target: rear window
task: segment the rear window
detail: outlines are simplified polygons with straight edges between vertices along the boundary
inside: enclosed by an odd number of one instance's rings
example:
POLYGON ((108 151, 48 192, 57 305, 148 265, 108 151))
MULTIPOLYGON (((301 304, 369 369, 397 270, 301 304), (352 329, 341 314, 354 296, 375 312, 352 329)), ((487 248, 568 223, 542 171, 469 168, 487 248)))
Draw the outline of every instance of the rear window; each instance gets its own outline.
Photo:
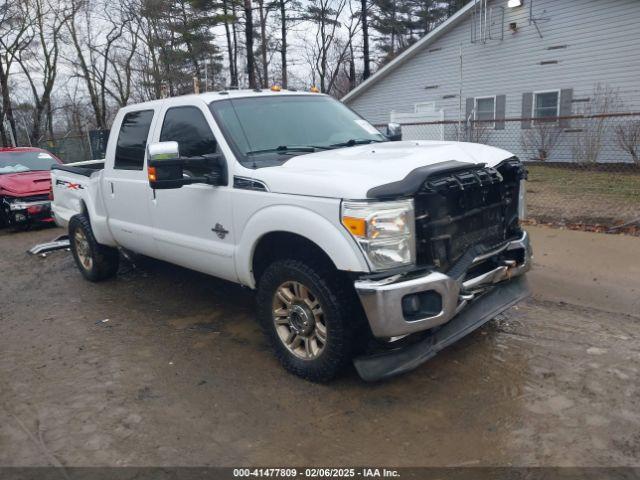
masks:
POLYGON ((51 166, 58 163, 49 153, 45 152, 0 152, 0 174, 18 173, 22 172, 44 170, 49 170, 51 166))
POLYGON ((153 116, 153 110, 146 110, 127 113, 122 122, 118 136, 114 166, 115 169, 133 170, 142 170, 144 163, 146 144, 153 116))

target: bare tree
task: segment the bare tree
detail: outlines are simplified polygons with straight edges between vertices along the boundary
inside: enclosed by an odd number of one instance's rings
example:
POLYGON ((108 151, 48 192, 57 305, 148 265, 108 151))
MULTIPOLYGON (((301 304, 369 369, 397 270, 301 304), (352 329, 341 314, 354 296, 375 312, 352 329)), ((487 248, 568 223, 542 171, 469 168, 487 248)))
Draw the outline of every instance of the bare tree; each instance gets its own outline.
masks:
POLYGON ((562 133, 562 129, 558 125, 553 122, 544 122, 538 121, 533 124, 531 129, 523 131, 521 138, 522 146, 532 160, 545 161, 549 159, 558 143, 562 133))
POLYGON ((490 122, 480 121, 469 121, 462 124, 461 130, 458 135, 458 126, 456 123, 456 137, 459 141, 483 144, 487 144, 489 139, 492 128, 490 122))
POLYGON ((9 145, 9 137, 17 138, 16 122, 14 117, 9 82, 9 75, 16 57, 24 50, 28 48, 33 38, 32 19, 29 13, 29 4, 24 0, 17 0, 10 2, 6 2, 0 6, 0 93, 2 97, 2 104, 0 110, 0 139, 3 145, 9 145), (8 122, 10 133, 5 129, 5 118, 8 122))
POLYGON ((629 120, 615 127, 616 139, 619 147, 631 156, 632 160, 635 164, 640 165, 640 120, 629 120))
POLYGON ((257 0, 259 17, 260 39, 261 80, 262 88, 269 88, 269 52, 268 54, 269 46, 269 37, 267 31, 267 24, 269 15, 275 4, 269 3, 265 3, 265 0, 257 0))
POLYGON ((227 47, 228 65, 230 77, 230 86, 234 87, 238 87, 237 58, 237 43, 235 26, 237 22, 237 18, 235 14, 235 0, 222 0, 223 22, 224 24, 227 47))
POLYGON ((362 27, 363 49, 363 73, 362 77, 364 81, 371 76, 370 58, 369 35, 369 31, 368 27, 369 21, 368 17, 369 13, 369 9, 368 0, 361 0, 361 9, 360 11, 362 27))
POLYGON ((96 126, 100 129, 106 129, 108 118, 107 106, 109 68, 113 63, 114 46, 122 36, 127 23, 127 19, 120 18, 117 11, 108 7, 109 4, 92 2, 85 0, 70 0, 72 16, 66 24, 72 46, 75 52, 75 58, 71 61, 78 75, 84 81, 94 113, 96 126))
POLYGON ((287 41, 287 0, 279 0, 281 36, 280 40, 281 68, 281 78, 282 88, 288 88, 288 68, 287 64, 288 60, 287 55, 287 50, 288 46, 287 41))
POLYGON ((305 19, 305 15, 300 15, 301 3, 297 0, 276 0, 279 11, 280 38, 278 43, 275 47, 280 54, 280 78, 282 88, 288 89, 290 73, 288 70, 290 62, 289 57, 289 32, 296 27, 299 23, 305 19))
POLYGON ((617 91, 605 85, 597 84, 591 97, 589 102, 586 102, 577 113, 585 118, 574 121, 574 124, 577 129, 572 150, 573 156, 576 161, 580 163, 596 163, 602 148, 607 132, 607 114, 618 111, 621 106, 619 96, 617 91))
POLYGON ((127 12, 123 10, 123 30, 120 42, 114 48, 113 55, 107 57, 111 67, 108 73, 108 81, 109 85, 106 89, 108 94, 116 103, 118 107, 123 107, 127 105, 133 93, 134 71, 134 58, 138 53, 138 47, 140 43, 140 24, 135 22, 134 18, 128 16, 127 12))
POLYGON ((34 109, 30 135, 31 143, 39 143, 44 127, 48 132, 49 136, 53 138, 53 111, 51 102, 52 94, 58 73, 60 53, 61 31, 71 16, 71 10, 60 1, 52 0, 27 0, 29 9, 32 16, 34 41, 29 49, 21 50, 16 58, 26 78, 32 94, 34 109))
POLYGON ((138 54, 140 80, 137 84, 139 96, 145 100, 162 99, 164 89, 167 85, 170 78, 163 75, 162 66, 164 56, 162 50, 162 42, 158 34, 158 17, 164 13, 163 3, 159 6, 154 2, 147 0, 121 0, 122 9, 126 16, 132 19, 137 38, 141 48, 138 54))
POLYGON ((247 69, 249 88, 253 89, 257 88, 255 67, 254 52, 253 47, 254 43, 253 20, 253 8, 251 0, 244 0, 245 30, 245 43, 247 62, 247 69))
POLYGON ((307 8, 306 19, 316 24, 316 28, 313 49, 307 56, 312 69, 313 79, 317 78, 320 84, 320 90, 325 93, 332 93, 344 62, 348 59, 352 51, 352 43, 360 28, 360 15, 355 13, 352 9, 353 5, 350 0, 311 0, 307 8), (340 34, 344 25, 344 35, 340 34))

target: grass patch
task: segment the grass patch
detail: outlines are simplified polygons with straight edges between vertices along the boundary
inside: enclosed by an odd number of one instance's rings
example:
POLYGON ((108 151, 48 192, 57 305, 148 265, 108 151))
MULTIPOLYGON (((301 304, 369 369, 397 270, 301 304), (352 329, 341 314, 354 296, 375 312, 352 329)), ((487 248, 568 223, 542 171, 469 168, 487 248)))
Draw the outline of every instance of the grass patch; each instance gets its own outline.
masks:
POLYGON ((556 190, 560 194, 573 196, 590 195, 614 196, 633 201, 634 200, 640 202, 640 174, 625 172, 582 171, 574 169, 564 169, 555 167, 529 166, 529 189, 535 192, 539 188, 556 190))
POLYGON ((549 222, 582 222, 590 224, 614 225, 640 218, 640 173, 632 170, 606 172, 606 171, 535 165, 530 165, 527 186, 528 212, 530 218, 549 222))

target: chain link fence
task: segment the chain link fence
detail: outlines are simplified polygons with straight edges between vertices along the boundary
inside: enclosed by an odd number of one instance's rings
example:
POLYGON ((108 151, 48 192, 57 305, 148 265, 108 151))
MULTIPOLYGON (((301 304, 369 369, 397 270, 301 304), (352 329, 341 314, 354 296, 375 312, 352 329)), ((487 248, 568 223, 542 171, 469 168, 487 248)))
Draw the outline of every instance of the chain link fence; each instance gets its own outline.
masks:
POLYGON ((640 222, 640 112, 600 115, 581 115, 541 119, 523 118, 512 118, 493 121, 443 121, 402 124, 403 140, 440 140, 474 142, 498 147, 512 152, 527 164, 529 179, 527 186, 528 217, 531 221, 564 224, 600 225, 608 229, 622 228, 640 222))
MULTIPOLYGON (((640 221, 640 112, 599 115, 581 115, 541 119, 523 118, 511 118, 492 121, 478 121, 460 122, 453 120, 429 122, 402 123, 403 140, 439 140, 481 143, 505 149, 513 153, 526 163, 529 173, 527 188, 528 217, 530 221, 568 225, 600 226, 606 230, 637 226, 640 221)), ((104 158, 109 130, 95 130, 83 135, 69 135, 39 142, 38 146, 50 151, 67 163, 104 158)))
POLYGON ((53 139, 43 139, 34 146, 50 151, 65 163, 71 163, 104 158, 109 132, 109 130, 92 130, 82 135, 62 135, 53 139))

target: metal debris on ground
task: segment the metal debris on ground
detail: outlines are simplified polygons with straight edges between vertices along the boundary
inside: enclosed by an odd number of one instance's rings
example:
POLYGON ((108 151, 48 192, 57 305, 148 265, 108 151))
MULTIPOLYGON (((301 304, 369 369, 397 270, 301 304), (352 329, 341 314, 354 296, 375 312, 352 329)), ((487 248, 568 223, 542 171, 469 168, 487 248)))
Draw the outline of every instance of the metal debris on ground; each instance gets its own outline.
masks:
POLYGON ((40 243, 42 244, 37 244, 27 251, 33 255, 39 255, 43 258, 47 258, 46 257, 45 253, 57 250, 68 249, 70 248, 69 238, 68 235, 60 235, 54 239, 50 242, 40 243))

